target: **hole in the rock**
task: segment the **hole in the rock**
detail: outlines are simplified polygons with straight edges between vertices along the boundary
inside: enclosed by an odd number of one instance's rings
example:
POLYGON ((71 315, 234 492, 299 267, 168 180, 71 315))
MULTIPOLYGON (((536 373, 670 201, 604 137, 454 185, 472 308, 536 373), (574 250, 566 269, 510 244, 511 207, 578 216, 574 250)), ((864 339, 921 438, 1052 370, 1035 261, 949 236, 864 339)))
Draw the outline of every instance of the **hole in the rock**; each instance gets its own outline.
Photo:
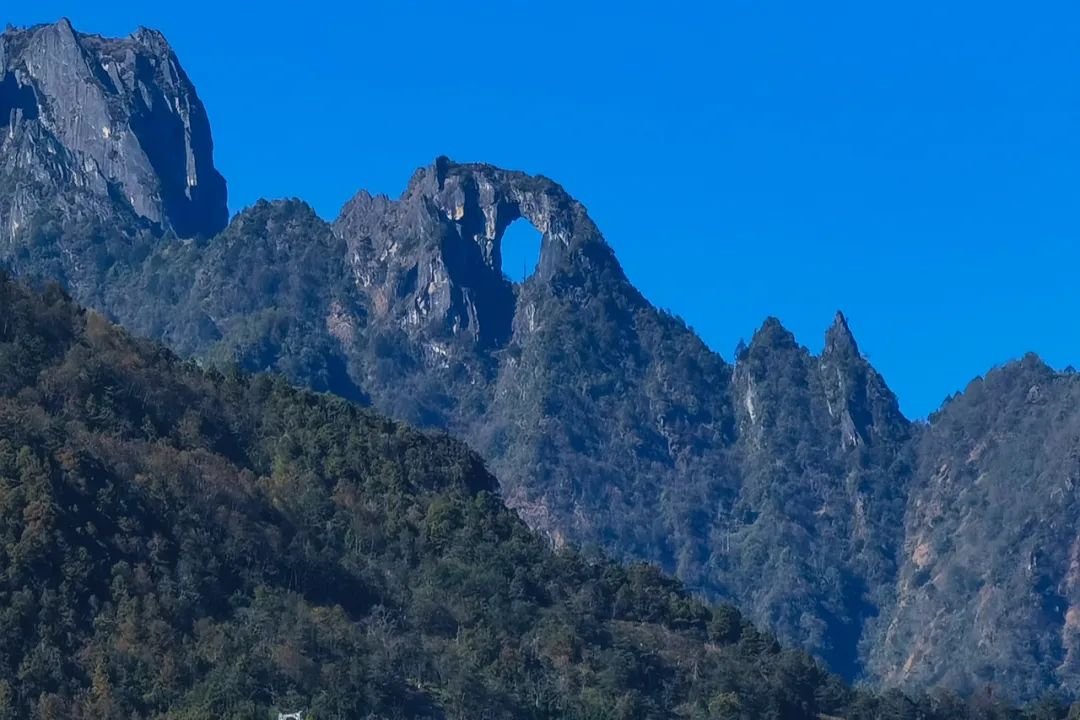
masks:
POLYGON ((37 103, 34 91, 31 86, 20 86, 13 73, 9 72, 0 79, 0 127, 5 127, 10 123, 12 110, 23 110, 23 118, 28 120, 37 118, 37 103))
POLYGON ((522 282, 533 274, 539 261, 542 234, 526 220, 519 220, 510 224, 502 237, 501 246, 502 273, 512 282, 517 283, 522 282))

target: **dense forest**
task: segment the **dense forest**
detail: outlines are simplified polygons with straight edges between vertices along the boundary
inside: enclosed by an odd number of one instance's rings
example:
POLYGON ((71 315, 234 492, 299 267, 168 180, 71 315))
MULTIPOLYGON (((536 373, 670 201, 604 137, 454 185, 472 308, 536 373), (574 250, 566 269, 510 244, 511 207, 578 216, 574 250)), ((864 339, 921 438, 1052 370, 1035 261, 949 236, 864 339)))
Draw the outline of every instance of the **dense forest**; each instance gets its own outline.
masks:
POLYGON ((305 708, 313 718, 414 717, 483 718, 604 718, 993 717, 1064 718, 1068 708, 1049 701, 1023 712, 980 697, 964 702, 947 692, 920 699, 852 690, 801 652, 785 650, 728 606, 705 606, 649 565, 621 566, 571 550, 554 551, 500 502, 496 483, 473 453, 446 436, 422 434, 340 399, 293 388, 279 377, 198 368, 74 305, 55 285, 34 293, 4 276, 0 291, 0 718, 266 718, 271 711, 305 708))

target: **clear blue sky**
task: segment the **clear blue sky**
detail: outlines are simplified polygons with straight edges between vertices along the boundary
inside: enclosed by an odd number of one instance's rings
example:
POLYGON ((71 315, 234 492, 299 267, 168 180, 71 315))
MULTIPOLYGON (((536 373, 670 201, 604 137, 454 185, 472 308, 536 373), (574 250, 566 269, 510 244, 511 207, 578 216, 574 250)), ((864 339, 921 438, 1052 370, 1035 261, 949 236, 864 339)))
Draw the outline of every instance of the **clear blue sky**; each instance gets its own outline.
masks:
POLYGON ((219 166, 227 177, 234 211, 262 197, 300 196, 328 218, 360 187, 397 196, 414 168, 443 153, 459 160, 482 160, 551 176, 587 204, 632 279, 652 301, 681 315, 724 357, 768 315, 777 316, 815 351, 835 310, 843 308, 864 351, 893 387, 910 417, 924 416, 979 373, 1032 349, 1057 367, 1080 363, 1080 51, 1080 8, 1075 3, 915 2, 665 2, 362 2, 358 3, 100 2, 37 0, 5 9, 8 21, 22 25, 70 16, 78 30, 125 35, 141 23, 165 31, 199 90, 213 122, 219 166))

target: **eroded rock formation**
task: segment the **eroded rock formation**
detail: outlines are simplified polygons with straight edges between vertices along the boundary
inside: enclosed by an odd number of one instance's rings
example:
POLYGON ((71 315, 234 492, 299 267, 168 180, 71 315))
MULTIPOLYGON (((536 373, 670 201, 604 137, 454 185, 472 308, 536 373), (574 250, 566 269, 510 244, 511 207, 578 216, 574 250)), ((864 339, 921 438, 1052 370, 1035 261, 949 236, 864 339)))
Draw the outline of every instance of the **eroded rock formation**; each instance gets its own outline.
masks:
POLYGON ((523 218, 543 234, 535 283, 551 283, 574 272, 590 273, 590 263, 601 262, 617 268, 614 258, 583 205, 550 180, 481 164, 458 164, 441 157, 430 166, 417 171, 400 200, 360 193, 345 206, 334 228, 348 243, 358 283, 371 293, 374 306, 382 313, 399 312, 402 325, 437 327, 453 335, 468 334, 483 348, 503 346, 512 334, 516 292, 502 272, 502 237, 511 223, 523 218))

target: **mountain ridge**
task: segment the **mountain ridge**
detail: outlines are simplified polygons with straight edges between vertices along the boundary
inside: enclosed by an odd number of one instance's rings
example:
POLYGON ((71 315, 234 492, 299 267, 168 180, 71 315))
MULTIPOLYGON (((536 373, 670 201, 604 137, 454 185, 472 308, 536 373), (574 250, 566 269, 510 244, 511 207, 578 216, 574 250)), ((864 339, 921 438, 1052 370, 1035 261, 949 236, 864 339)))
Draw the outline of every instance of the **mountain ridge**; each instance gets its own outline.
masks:
POLYGON ((33 293, 0 273, 0 651, 0 717, 147 718, 261 717, 296 708, 324 717, 465 718, 713 717, 719 712, 815 719, 823 712, 870 718, 881 708, 919 706, 931 713, 931 700, 874 696, 849 690, 799 652, 784 651, 729 606, 705 607, 649 566, 624 568, 604 559, 549 548, 497 499, 497 483, 474 453, 444 434, 425 434, 331 396, 292 388, 279 377, 203 370, 73 304, 55 285, 33 293))
MULTIPOLYGON (((1016 428, 1050 432, 1058 416, 1071 424, 1071 375, 1035 373, 1032 360, 970 386, 925 422, 906 419, 886 382, 863 356, 843 313, 836 313, 819 354, 810 353, 776 318, 768 318, 729 364, 677 317, 656 308, 631 284, 585 206, 549 178, 441 157, 415 172, 398 199, 358 192, 329 223, 300 200, 261 201, 237 214, 222 231, 182 240, 168 203, 155 205, 154 183, 137 204, 109 189, 142 176, 79 171, 80 144, 65 145, 50 114, 24 107, 0 146, 0 185, 29 188, 15 204, 0 202, 0 227, 14 227, 0 259, 21 276, 58 279, 79 299, 139 334, 165 342, 186 356, 281 372, 296 382, 363 402, 408 423, 447 431, 478 450, 500 481, 502 494, 526 521, 559 544, 599 546, 621 559, 654 561, 706 596, 727 598, 785 641, 801 644, 845 676, 916 688, 942 683, 971 693, 990 683, 1019 698, 1033 698, 1050 686, 1074 694, 1080 682, 1070 622, 1074 584, 1064 547, 1072 547, 1080 531, 1068 512, 1074 487, 1065 482, 1054 499, 1024 491, 1033 473, 1068 479, 1078 439, 1056 430, 1051 450, 1032 446, 1016 428), (537 272, 518 284, 502 276, 500 242, 509 223, 531 222, 542 235, 537 272), (1052 516, 1055 526, 1014 545, 1045 560, 1037 573, 991 537, 1001 506, 1013 508, 1018 529, 1052 516), (1003 472, 981 466, 971 451, 982 443, 995 449, 1003 472), (969 614, 987 598, 997 604, 993 622, 969 614), (933 522, 974 544, 959 546, 933 522), (1030 381, 1031 402, 1011 385, 1030 381)), ((0 64, 24 73, 12 102, 42 97, 23 50, 15 47, 0 64)), ((150 97, 168 97, 174 71, 140 76, 150 97)), ((194 226, 215 228, 223 195, 212 191, 202 217, 194 226)), ((181 83, 179 99, 201 109, 193 88, 181 83)), ((75 54, 83 63, 108 61, 96 50, 75 54)), ((187 144, 167 145, 169 156, 187 158, 187 144)), ((170 66, 172 52, 157 46, 150 54, 170 66)), ((76 114, 70 103, 49 109, 57 117, 76 114)))

